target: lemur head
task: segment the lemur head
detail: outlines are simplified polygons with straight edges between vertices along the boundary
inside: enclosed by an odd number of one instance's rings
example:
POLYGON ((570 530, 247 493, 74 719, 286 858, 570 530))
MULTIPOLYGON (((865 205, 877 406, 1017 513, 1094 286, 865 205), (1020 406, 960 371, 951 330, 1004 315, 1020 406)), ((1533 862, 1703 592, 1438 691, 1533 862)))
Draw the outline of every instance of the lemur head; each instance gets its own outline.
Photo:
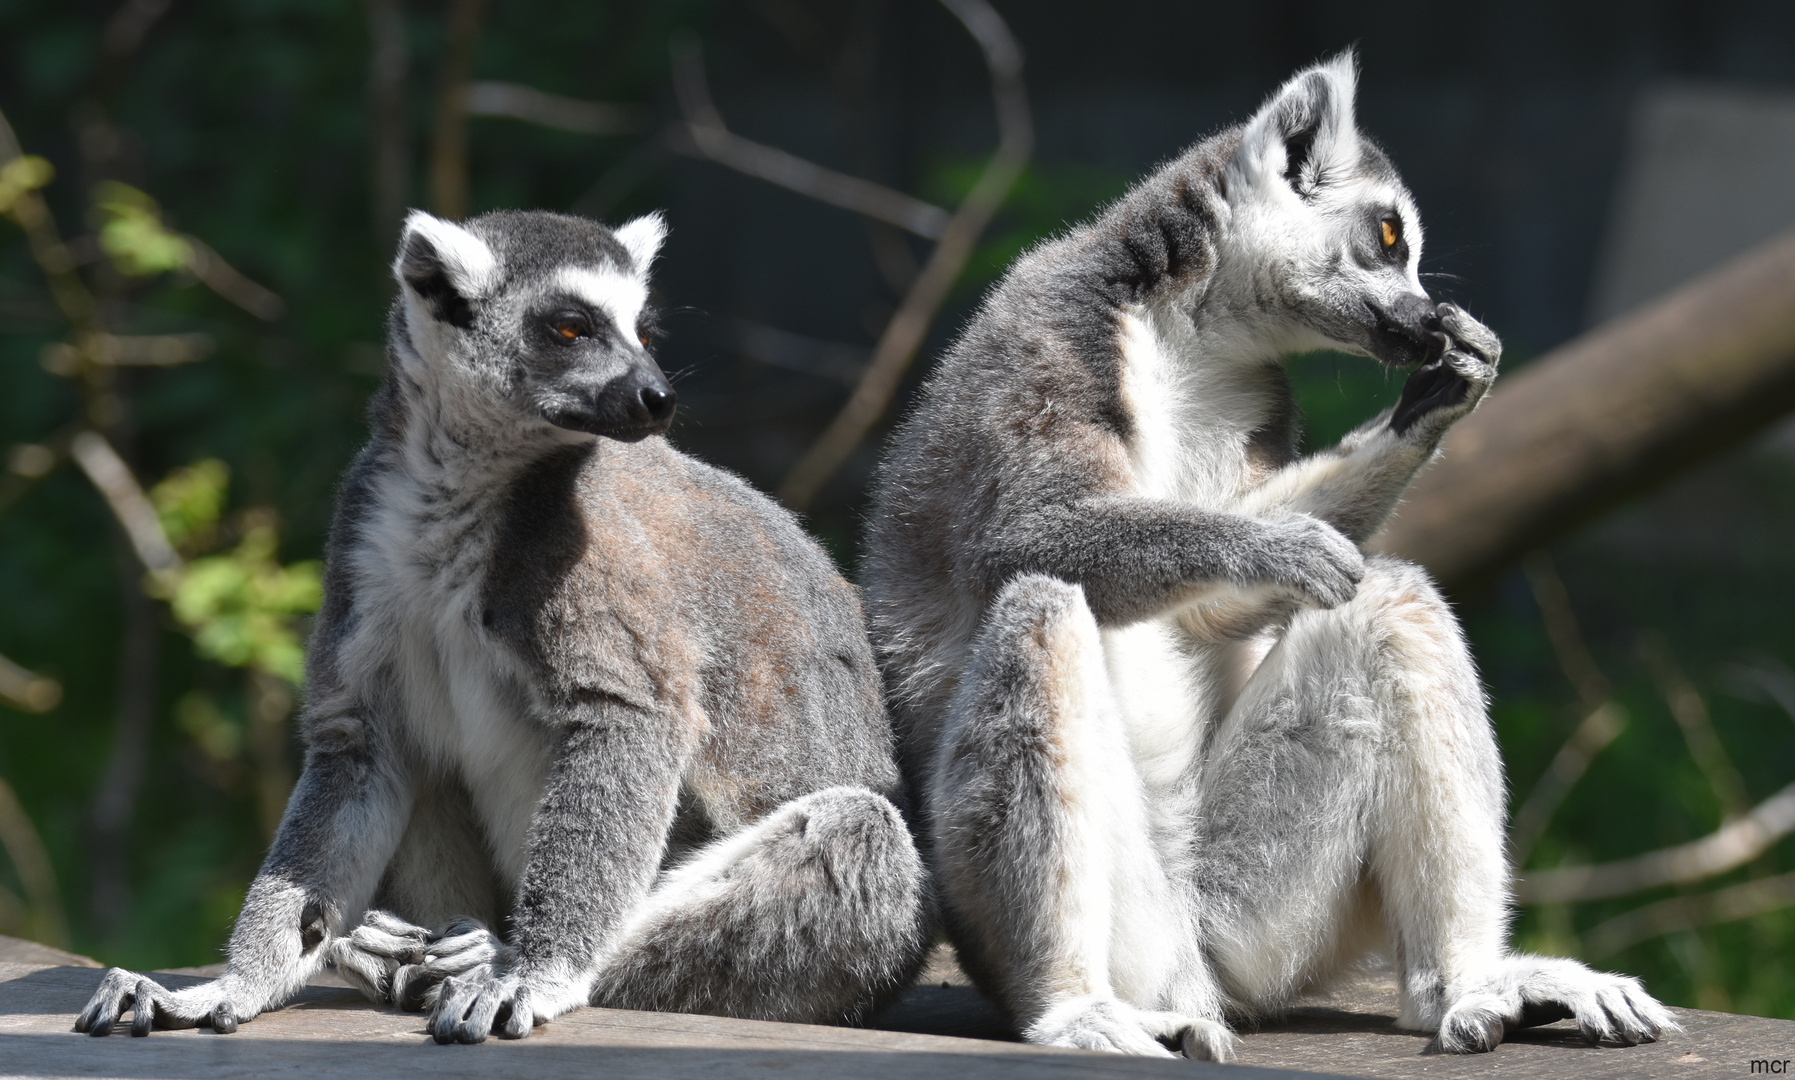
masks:
POLYGON ((393 270, 403 291, 394 326, 401 360, 415 384, 433 387, 437 399, 479 420, 502 423, 513 435, 582 433, 632 441, 667 430, 675 409, 675 394, 647 349, 650 312, 646 305, 648 270, 667 231, 658 213, 639 218, 614 231, 587 219, 544 212, 495 211, 458 225, 415 210, 406 221, 393 270))
POLYGON ((1218 260, 1236 262, 1237 275, 1253 282, 1252 307, 1271 317, 1266 330, 1288 338, 1279 347, 1300 348, 1331 344, 1396 365, 1418 362, 1434 344, 1439 319, 1417 275, 1423 235, 1414 201, 1384 153, 1357 131, 1354 115, 1356 68, 1350 51, 1298 73, 1282 86, 1242 129, 1240 144, 1222 170, 1220 188, 1229 213, 1218 246, 1218 260), (1289 328, 1285 336, 1276 332, 1278 322, 1289 328))

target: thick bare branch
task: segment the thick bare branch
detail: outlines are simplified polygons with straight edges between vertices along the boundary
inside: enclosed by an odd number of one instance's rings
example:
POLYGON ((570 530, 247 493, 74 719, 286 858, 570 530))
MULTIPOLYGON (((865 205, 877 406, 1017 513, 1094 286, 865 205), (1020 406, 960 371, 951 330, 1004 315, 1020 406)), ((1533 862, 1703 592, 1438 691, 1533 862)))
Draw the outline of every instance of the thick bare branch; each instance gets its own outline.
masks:
POLYGON ((210 335, 202 333, 185 333, 161 335, 115 335, 102 333, 89 336, 85 350, 68 343, 60 342, 46 346, 40 357, 40 364, 53 374, 73 378, 80 374, 83 361, 109 366, 175 366, 201 360, 213 351, 216 342, 210 335))
POLYGON ((70 452, 79 466, 102 495, 126 534, 139 561, 153 575, 177 570, 183 562, 164 533, 158 515, 128 466, 104 437, 93 431, 84 431, 71 441, 70 452))
POLYGON ((628 106, 582 100, 544 92, 523 84, 495 81, 477 81, 467 84, 465 102, 467 115, 515 119, 543 126, 591 135, 623 134, 641 130, 644 121, 641 110, 628 106))
POLYGON ((980 45, 989 73, 1000 135, 998 147, 968 195, 963 200, 875 346, 873 357, 844 407, 796 465, 777 492, 783 502, 796 510, 806 509, 828 479, 836 473, 888 409, 902 379, 978 239, 1001 206, 1032 155, 1034 135, 1022 73, 1022 51, 1000 15, 984 0, 941 0, 980 45))
POLYGON ((1795 233, 1786 234, 1646 306, 1593 330, 1509 376, 1443 443, 1443 458, 1420 477, 1399 515, 1369 546, 1419 562, 1450 589, 1472 584, 1515 558, 1747 437, 1795 407, 1795 233))
POLYGON ((1670 898, 1627 912, 1598 924, 1583 936, 1584 953, 1592 959, 1603 957, 1652 938, 1714 924, 1749 918, 1795 906, 1795 872, 1743 883, 1702 895, 1670 898))
POLYGON ((668 146, 679 152, 699 156, 814 199, 900 227, 925 238, 939 240, 945 233, 952 217, 947 210, 872 181, 834 171, 789 153, 730 133, 711 98, 698 43, 691 39, 675 40, 672 53, 675 90, 686 122, 668 133, 668 146))
POLYGON ((1664 885, 1692 883, 1716 876, 1753 860, 1795 829, 1795 783, 1790 784, 1742 817, 1730 821, 1715 832, 1699 840, 1610 863, 1532 871, 1516 878, 1514 885, 1517 900, 1531 904, 1562 903, 1618 896, 1664 885))

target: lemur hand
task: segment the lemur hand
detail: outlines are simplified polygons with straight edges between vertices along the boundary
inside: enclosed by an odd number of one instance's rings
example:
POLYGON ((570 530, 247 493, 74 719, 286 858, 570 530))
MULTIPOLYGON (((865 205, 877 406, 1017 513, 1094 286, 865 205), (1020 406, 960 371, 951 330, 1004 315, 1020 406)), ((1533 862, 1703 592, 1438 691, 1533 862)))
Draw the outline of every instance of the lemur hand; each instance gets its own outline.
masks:
POLYGON ((339 972, 373 1001, 411 1011, 420 1011, 435 1002, 431 992, 445 979, 485 965, 510 963, 512 951, 478 919, 461 917, 432 933, 383 911, 369 911, 355 931, 331 943, 330 959, 339 972))
POLYGON ((437 1043, 479 1043, 494 1033, 509 1039, 526 1037, 532 1028, 587 1002, 589 991, 567 980, 513 966, 507 971, 495 970, 493 965, 482 965, 463 974, 444 979, 425 1025, 437 1043))
POLYGON ((1391 429, 1398 435, 1436 441, 1451 424, 1471 412, 1496 377, 1502 343, 1493 332, 1455 305, 1444 302, 1437 307, 1444 333, 1436 335, 1441 341, 1440 351, 1411 373, 1390 418, 1391 429))
POLYGON ((189 1028, 199 1025, 209 1026, 217 1033, 226 1034, 236 1031, 240 1020, 252 1019, 258 1010, 244 1003, 235 978, 230 975, 180 991, 170 991, 154 980, 120 968, 111 968, 74 1024, 74 1031, 100 1037, 108 1035, 127 1011, 133 1012, 132 1036, 147 1036, 153 1028, 189 1028))
POLYGON ((1352 600, 1365 571, 1363 556, 1355 544, 1332 526, 1304 513, 1266 523, 1265 545, 1254 553, 1256 564, 1252 576, 1254 584, 1269 585, 1285 593, 1302 606, 1330 609, 1352 600))

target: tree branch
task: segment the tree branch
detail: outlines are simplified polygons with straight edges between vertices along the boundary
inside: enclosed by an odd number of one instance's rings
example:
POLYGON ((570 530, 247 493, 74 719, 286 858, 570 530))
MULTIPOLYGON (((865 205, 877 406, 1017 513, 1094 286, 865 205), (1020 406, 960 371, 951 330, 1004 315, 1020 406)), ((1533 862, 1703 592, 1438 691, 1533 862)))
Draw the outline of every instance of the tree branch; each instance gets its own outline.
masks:
POLYGON ((0 778, 0 840, 15 868, 29 903, 38 940, 59 946, 67 946, 68 935, 53 867, 39 835, 10 785, 0 778))
POLYGON ((1733 820, 1700 840, 1605 864, 1563 867, 1529 872, 1514 881, 1516 900, 1529 904, 1563 903, 1613 897, 1665 885, 1686 884, 1717 876, 1753 860, 1795 829, 1795 783, 1790 784, 1742 817, 1733 820))
POLYGON ((105 500, 127 536, 139 561, 150 574, 164 574, 178 569, 183 562, 163 531, 158 515, 130 469, 105 438, 94 431, 83 431, 70 442, 70 453, 105 500))
POLYGON ((582 100, 549 93, 521 84, 497 81, 478 81, 467 84, 465 101, 466 115, 514 119, 543 126, 589 135, 623 134, 641 130, 643 123, 641 110, 628 106, 582 100))
POLYGON ((694 39, 676 40, 671 48, 674 85, 685 122, 669 130, 666 144, 675 151, 701 157, 825 203, 895 225, 930 240, 938 240, 945 234, 952 218, 947 210, 874 182, 837 172, 773 147, 766 146, 730 132, 711 99, 699 45, 694 39))
POLYGON ((432 150, 430 178, 430 199, 433 211, 442 217, 457 221, 466 216, 469 209, 466 119, 468 86, 486 0, 453 0, 449 18, 448 41, 442 64, 432 150))
POLYGON ((1598 924, 1583 936, 1584 954, 1593 959, 1607 956, 1637 943, 1668 934, 1723 922, 1735 921, 1795 906, 1795 872, 1747 882, 1702 895, 1670 898, 1619 915, 1598 924))
POLYGON ((978 42, 989 71, 999 130, 999 146, 953 217, 876 344, 872 358, 847 403, 792 470, 778 491, 779 498, 792 509, 805 510, 887 410, 900 382, 980 236, 1003 203, 1033 152, 1033 130, 1022 75, 1022 51, 1005 22, 985 0, 940 0, 978 42))
POLYGON ((1661 635, 1649 633, 1641 636, 1638 645, 1641 656, 1682 733, 1692 758, 1702 772, 1726 817, 1735 818, 1749 811, 1750 804, 1742 776, 1719 739, 1704 699, 1682 671, 1661 635))
POLYGON ((54 709, 63 697, 62 687, 56 680, 37 674, 0 655, 0 700, 13 708, 30 713, 43 713, 54 709))

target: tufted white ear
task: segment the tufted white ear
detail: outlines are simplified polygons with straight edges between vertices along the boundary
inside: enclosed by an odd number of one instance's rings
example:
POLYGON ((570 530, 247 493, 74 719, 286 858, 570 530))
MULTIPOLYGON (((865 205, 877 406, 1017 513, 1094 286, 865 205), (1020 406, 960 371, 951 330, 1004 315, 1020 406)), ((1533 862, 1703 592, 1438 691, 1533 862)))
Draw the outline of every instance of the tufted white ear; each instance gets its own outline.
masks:
POLYGON ((667 227, 661 213, 656 211, 630 221, 615 230, 615 236, 630 254, 636 274, 645 277, 667 234, 667 227))
POLYGON ((472 322, 471 303, 487 296, 496 283, 499 262, 489 245, 465 228, 415 209, 405 222, 393 268, 396 279, 419 298, 437 319, 464 328, 472 322))
POLYGON ((1356 58, 1350 49, 1292 76, 1247 123, 1241 145, 1230 165, 1231 180, 1255 186, 1275 181, 1287 184, 1300 195, 1309 194, 1331 174, 1349 167, 1359 158, 1359 142, 1354 115, 1356 88, 1356 58))

